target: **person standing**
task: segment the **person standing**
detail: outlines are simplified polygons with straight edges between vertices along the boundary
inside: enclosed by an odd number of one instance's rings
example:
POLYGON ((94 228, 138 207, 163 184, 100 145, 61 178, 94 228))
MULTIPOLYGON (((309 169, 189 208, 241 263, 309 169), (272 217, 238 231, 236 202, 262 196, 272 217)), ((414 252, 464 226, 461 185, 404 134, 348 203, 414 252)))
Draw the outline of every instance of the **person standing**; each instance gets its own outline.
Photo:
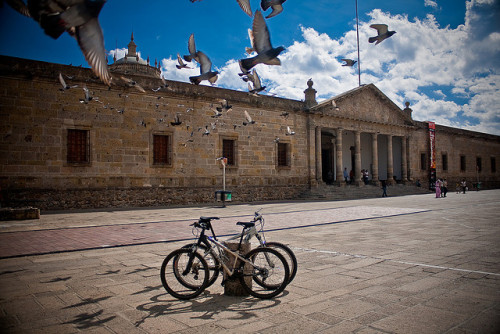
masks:
POLYGON ((436 179, 435 186, 436 198, 440 198, 441 196, 441 183, 439 179, 436 179))
POLYGON ((387 193, 387 185, 386 180, 381 180, 381 183, 383 192, 382 197, 386 197, 388 196, 387 193))
POLYGON ((345 180, 345 183, 348 184, 349 173, 348 172, 346 167, 345 167, 343 172, 343 176, 345 180))
POLYGON ((349 183, 352 184, 354 179, 354 174, 353 170, 350 170, 349 175, 349 183))
POLYGON ((461 183, 461 187, 464 195, 466 192, 467 184, 465 179, 466 178, 462 179, 461 183))
POLYGON ((443 179, 442 186, 442 196, 445 197, 446 197, 448 191, 447 184, 447 180, 445 179, 443 179))

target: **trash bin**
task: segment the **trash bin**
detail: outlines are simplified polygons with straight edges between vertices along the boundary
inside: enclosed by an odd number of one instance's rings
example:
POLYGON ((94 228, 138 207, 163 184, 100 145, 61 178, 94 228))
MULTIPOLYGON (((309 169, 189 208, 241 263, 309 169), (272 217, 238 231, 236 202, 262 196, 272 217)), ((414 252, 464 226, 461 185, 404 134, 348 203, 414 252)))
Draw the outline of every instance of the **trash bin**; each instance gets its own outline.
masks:
POLYGON ((232 201, 232 193, 231 191, 223 190, 219 190, 215 191, 215 198, 217 202, 222 202, 224 208, 226 200, 227 201, 232 201))

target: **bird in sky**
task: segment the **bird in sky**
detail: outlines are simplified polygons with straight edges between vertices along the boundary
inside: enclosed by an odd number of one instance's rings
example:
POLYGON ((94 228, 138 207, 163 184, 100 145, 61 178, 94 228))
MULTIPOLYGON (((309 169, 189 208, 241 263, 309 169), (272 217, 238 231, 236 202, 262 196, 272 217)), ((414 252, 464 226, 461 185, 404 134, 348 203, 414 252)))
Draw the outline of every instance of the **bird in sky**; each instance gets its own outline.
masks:
POLYGON ((219 72, 211 70, 212 64, 209 58, 201 51, 197 51, 195 43, 194 34, 191 34, 188 43, 188 47, 189 55, 185 55, 184 58, 187 61, 192 61, 193 59, 200 64, 200 75, 194 76, 189 77, 190 82, 197 85, 201 83, 204 80, 208 80, 213 85, 217 80, 219 72))
POLYGON ((347 66, 351 67, 357 62, 356 60, 348 59, 342 59, 340 60, 346 62, 341 66, 347 66))
POLYGON ((378 34, 377 36, 369 38, 369 43, 377 42, 374 44, 376 45, 380 43, 384 40, 390 37, 396 33, 396 31, 390 31, 388 30, 388 26, 385 24, 371 24, 370 27, 377 30, 378 34))
POLYGON ((244 74, 248 74, 251 68, 260 63, 268 65, 281 65, 280 59, 276 57, 285 49, 281 46, 276 48, 272 47, 269 31, 261 11, 257 10, 254 17, 252 28, 253 39, 252 44, 257 54, 256 56, 239 60, 239 64, 241 69, 244 74))
POLYGON ((71 86, 67 85, 61 73, 59 73, 59 81, 63 87, 59 89, 62 91, 63 91, 67 90, 71 88, 75 88, 79 86, 77 85, 73 85, 71 86))
POLYGON ((340 109, 337 105, 335 101, 335 100, 332 99, 331 101, 333 108, 337 111, 341 110, 340 109))
POLYGON ((295 135, 295 132, 291 130, 291 129, 288 125, 287 128, 286 135, 289 136, 295 135))
POLYGON ((179 114, 176 114, 174 117, 174 121, 169 123, 173 126, 177 126, 182 124, 182 120, 181 122, 180 119, 179 114))
POLYGON ((181 68, 190 69, 190 67, 185 64, 180 56, 179 52, 177 55, 178 65, 176 65, 177 69, 183 69, 181 68))
POLYGON ((253 69, 251 74, 248 74, 247 76, 247 80, 251 81, 253 85, 252 89, 248 91, 253 94, 257 94, 262 91, 265 90, 266 86, 262 86, 261 83, 260 77, 258 75, 256 70, 254 69, 253 69))
MULTIPOLYGON (((57 40, 65 31, 77 40, 79 46, 85 58, 91 67, 93 71, 106 85, 110 85, 112 79, 107 66, 107 61, 106 52, 104 46, 104 37, 98 20, 98 16, 106 0, 96 0, 92 1, 82 0, 64 1, 47 0, 43 1, 28 1, 27 8, 30 16, 33 20, 37 21, 46 34, 57 40)), ((26 6, 23 1, 8 0, 9 5, 21 14, 26 15, 26 6)))
POLYGON ((270 18, 280 14, 283 10, 282 4, 287 0, 262 0, 261 3, 261 7, 263 11, 265 11, 269 8, 272 7, 272 12, 265 18, 270 18))
POLYGON ((232 105, 230 105, 226 99, 220 99, 219 102, 221 103, 221 107, 216 107, 217 111, 221 112, 226 111, 224 112, 228 112, 232 110, 232 105))

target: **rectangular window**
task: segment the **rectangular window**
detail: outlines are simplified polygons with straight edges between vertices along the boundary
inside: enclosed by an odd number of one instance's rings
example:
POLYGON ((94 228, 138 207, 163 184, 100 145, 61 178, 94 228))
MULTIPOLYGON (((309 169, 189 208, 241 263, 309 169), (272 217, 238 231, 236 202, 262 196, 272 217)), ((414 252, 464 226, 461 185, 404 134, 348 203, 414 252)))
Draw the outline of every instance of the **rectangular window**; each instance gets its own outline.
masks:
POLYGON ((223 139, 222 144, 222 151, 223 157, 227 158, 227 165, 230 166, 235 166, 236 163, 235 158, 235 140, 227 139, 223 139))
POLYGON ((466 157, 462 155, 460 157, 460 169, 462 172, 466 171, 466 157))
POLYGON ((89 130, 72 129, 68 129, 67 136, 67 162, 74 164, 88 164, 90 161, 90 151, 89 134, 89 130))
POLYGON ((491 171, 492 173, 496 173, 496 161, 495 157, 491 157, 491 171))
POLYGON ((481 157, 476 157, 476 170, 479 172, 483 171, 482 170, 482 161, 481 157))
POLYGON ((282 142, 278 143, 277 151, 278 155, 277 157, 278 167, 285 167, 290 166, 289 157, 289 144, 287 143, 280 143, 282 142))
POLYGON ((420 163, 421 165, 421 170, 427 170, 427 157, 425 153, 421 153, 420 163))
POLYGON ((443 171, 447 171, 448 169, 448 159, 447 154, 442 154, 442 169, 443 171))
POLYGON ((171 158, 171 139, 169 135, 160 135, 156 134, 158 135, 153 135, 153 165, 170 165, 171 161, 170 156, 171 158))

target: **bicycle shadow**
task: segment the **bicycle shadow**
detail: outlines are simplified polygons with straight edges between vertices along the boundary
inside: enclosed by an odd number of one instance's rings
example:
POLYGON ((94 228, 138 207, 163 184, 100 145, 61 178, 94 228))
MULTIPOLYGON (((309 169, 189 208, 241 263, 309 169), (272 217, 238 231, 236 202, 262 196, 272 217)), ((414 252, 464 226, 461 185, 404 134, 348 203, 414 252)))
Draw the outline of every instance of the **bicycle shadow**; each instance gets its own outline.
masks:
POLYGON ((136 321, 135 326, 138 327, 144 323, 147 319, 176 314, 190 313, 192 319, 213 320, 215 316, 223 312, 229 312, 235 314, 227 319, 234 320, 245 320, 258 317, 256 311, 264 310, 275 307, 282 303, 279 299, 288 295, 287 291, 272 299, 258 299, 253 297, 229 296, 221 294, 212 294, 207 291, 196 298, 188 300, 179 300, 166 293, 162 293, 151 297, 149 302, 140 305, 136 307, 137 310, 147 313, 142 319, 136 321))

